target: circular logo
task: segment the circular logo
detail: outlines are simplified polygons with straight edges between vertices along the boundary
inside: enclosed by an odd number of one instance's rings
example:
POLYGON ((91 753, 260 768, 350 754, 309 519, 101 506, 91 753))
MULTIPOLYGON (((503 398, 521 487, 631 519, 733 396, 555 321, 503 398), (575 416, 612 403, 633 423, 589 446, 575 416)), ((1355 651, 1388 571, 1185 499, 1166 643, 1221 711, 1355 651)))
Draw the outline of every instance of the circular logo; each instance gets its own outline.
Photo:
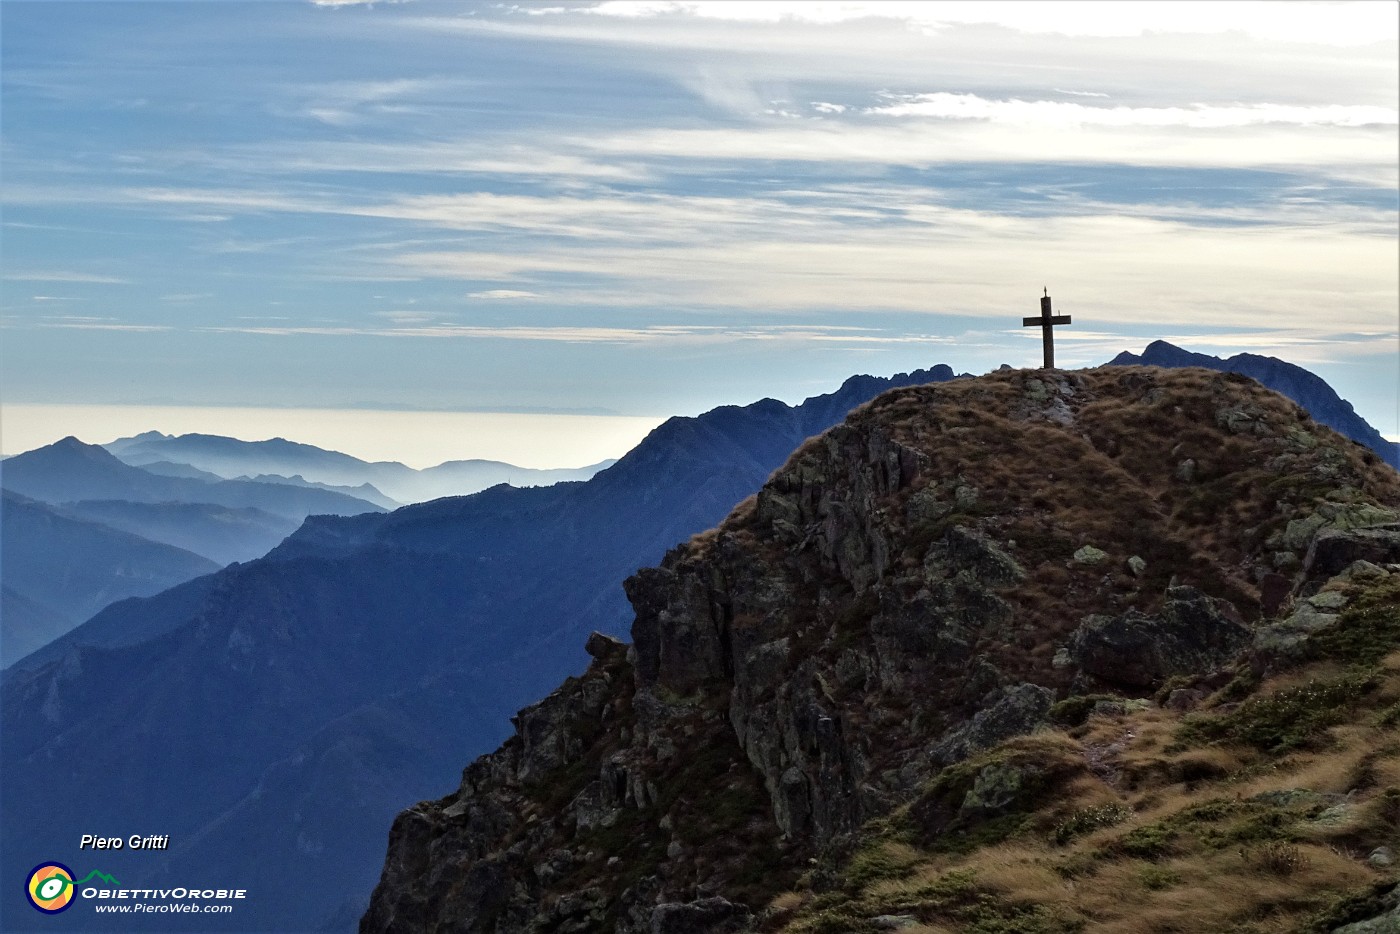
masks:
POLYGON ((31 905, 39 911, 50 914, 58 913, 70 907, 75 895, 72 870, 60 863, 48 862, 36 867, 29 875, 26 887, 26 894, 31 905))

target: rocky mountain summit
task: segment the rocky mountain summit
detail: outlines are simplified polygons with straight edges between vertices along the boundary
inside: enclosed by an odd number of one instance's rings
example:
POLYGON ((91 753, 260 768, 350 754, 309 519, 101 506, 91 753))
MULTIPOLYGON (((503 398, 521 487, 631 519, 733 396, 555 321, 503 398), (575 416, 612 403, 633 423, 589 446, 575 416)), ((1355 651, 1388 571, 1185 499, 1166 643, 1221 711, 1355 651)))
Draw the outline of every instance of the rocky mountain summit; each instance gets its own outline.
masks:
POLYGON ((515 718, 516 735, 466 768, 459 790, 401 813, 362 931, 604 932, 879 931, 1069 932, 1340 929, 1392 911, 1400 822, 1400 550, 1400 477, 1372 452, 1311 421, 1296 405, 1242 376, 1199 369, 1117 366, 1078 372, 1014 371, 887 392, 803 446, 717 528, 693 538, 626 582, 635 615, 631 646, 595 633, 591 668, 515 718))

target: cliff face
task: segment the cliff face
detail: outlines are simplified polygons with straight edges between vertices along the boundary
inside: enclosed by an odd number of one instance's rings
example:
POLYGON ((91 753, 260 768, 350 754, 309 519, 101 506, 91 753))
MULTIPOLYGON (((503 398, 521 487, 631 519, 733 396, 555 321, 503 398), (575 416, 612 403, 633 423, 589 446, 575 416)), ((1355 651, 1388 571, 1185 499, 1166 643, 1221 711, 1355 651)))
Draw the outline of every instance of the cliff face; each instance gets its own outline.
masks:
POLYGON ((898 822, 900 846, 939 849, 1005 814, 1033 788, 1101 783, 1091 757, 1044 732, 1074 711, 1170 689, 1181 706, 1228 682, 1242 657, 1258 675, 1287 665, 1338 616, 1308 602, 1326 580, 1365 559, 1385 578, 1387 562, 1400 562, 1400 478, 1366 450, 1311 422, 1295 405, 1242 377, 1205 371, 1115 367, 1075 373, 1019 371, 886 393, 801 449, 717 529, 692 539, 625 584, 636 614, 631 648, 599 635, 589 641, 592 668, 516 718, 516 736, 467 768, 458 792, 403 812, 393 826, 385 869, 361 930, 704 932, 773 929, 790 920, 804 930, 879 929, 871 919, 805 927, 797 903, 831 911, 845 890, 833 886, 870 840, 898 822))

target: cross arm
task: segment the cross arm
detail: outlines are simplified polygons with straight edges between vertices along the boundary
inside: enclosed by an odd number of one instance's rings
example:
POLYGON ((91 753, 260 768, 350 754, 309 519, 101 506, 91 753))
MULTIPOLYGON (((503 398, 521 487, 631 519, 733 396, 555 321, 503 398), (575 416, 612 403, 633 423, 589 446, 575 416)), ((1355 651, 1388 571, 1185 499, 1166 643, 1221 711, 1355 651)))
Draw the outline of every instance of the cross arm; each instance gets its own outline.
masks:
POLYGON ((1055 315, 1047 318, 1040 316, 1023 318, 1023 326, 1042 326, 1047 324, 1052 325, 1071 324, 1071 315, 1055 315))

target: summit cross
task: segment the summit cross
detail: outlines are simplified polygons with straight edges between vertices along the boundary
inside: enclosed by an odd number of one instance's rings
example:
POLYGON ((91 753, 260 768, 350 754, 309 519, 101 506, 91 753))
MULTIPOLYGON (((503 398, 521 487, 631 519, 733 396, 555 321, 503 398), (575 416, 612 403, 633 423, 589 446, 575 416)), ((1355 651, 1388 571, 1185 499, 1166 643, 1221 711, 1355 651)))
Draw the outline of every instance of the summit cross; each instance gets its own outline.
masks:
POLYGON ((1057 325, 1067 325, 1071 323, 1071 315, 1051 315, 1051 300, 1046 287, 1045 294, 1041 300, 1041 314, 1036 317, 1023 317, 1023 327, 1038 326, 1042 327, 1044 360, 1043 368, 1052 370, 1055 366, 1052 326, 1057 325))

